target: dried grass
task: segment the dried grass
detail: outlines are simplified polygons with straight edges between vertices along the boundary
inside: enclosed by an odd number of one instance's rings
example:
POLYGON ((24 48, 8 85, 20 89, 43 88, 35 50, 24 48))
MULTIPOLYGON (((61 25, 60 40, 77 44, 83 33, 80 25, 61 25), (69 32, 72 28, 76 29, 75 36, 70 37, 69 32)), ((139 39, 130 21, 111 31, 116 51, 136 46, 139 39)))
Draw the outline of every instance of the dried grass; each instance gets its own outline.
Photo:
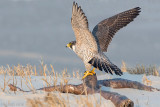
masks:
POLYGON ((158 67, 157 69, 156 65, 145 66, 143 65, 137 65, 137 66, 133 68, 129 68, 127 67, 125 62, 123 61, 122 60, 122 65, 121 69, 123 72, 127 72, 131 74, 143 74, 156 76, 160 76, 159 74, 158 67))
MULTIPOLYGON (((7 92, 6 87, 10 83, 11 83, 16 86, 17 84, 17 77, 20 77, 21 89, 24 85, 28 87, 28 89, 33 91, 34 93, 36 90, 33 84, 32 76, 43 76, 42 81, 43 79, 43 83, 41 83, 45 86, 53 86, 57 85, 58 78, 61 78, 61 80, 60 84, 63 85, 69 84, 68 83, 71 76, 66 69, 59 73, 55 72, 53 65, 50 65, 49 69, 46 64, 45 65, 42 59, 41 61, 41 66, 40 64, 38 71, 36 66, 32 66, 28 64, 29 65, 24 66, 19 64, 16 66, 11 66, 7 65, 7 67, 0 66, 0 75, 3 75, 4 77, 4 82, 2 86, 0 86, 0 90, 4 92, 7 92), (11 78, 6 79, 6 76, 8 76, 11 78)), ((49 93, 43 98, 41 98, 27 99, 27 106, 36 107, 68 107, 70 104, 68 96, 68 93, 67 95, 67 99, 64 99, 59 93, 59 95, 51 93, 49 93)), ((152 83, 146 76, 146 75, 150 75, 159 76, 159 73, 157 68, 154 64, 154 66, 145 67, 144 65, 137 65, 136 67, 132 68, 127 68, 126 64, 123 60, 122 65, 122 67, 121 68, 123 72, 127 72, 131 74, 145 74, 145 76, 143 78, 143 83, 147 85, 151 85, 152 83)), ((76 102, 79 106, 80 107, 100 107, 101 105, 101 98, 98 102, 95 97, 95 96, 91 99, 86 93, 86 96, 76 98, 76 102)), ((75 71, 74 73, 73 71, 73 78, 81 79, 82 76, 80 75, 79 71, 75 71)))
POLYGON ((67 104, 64 98, 60 96, 55 95, 57 94, 48 93, 44 98, 40 99, 41 98, 27 99, 27 106, 32 107, 67 107, 67 104))

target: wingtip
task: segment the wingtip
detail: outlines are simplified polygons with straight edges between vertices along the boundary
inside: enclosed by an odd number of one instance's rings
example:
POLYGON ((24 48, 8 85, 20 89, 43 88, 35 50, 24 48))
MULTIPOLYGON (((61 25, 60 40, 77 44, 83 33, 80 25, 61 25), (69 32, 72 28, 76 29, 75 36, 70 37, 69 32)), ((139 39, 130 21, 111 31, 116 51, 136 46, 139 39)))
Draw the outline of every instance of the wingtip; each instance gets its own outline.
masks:
POLYGON ((77 9, 78 5, 75 1, 73 2, 72 13, 74 13, 77 9))
POLYGON ((73 1, 73 5, 75 5, 75 1, 73 1))
POLYGON ((78 5, 74 0, 73 5, 73 6, 78 7, 78 5))
POLYGON ((139 11, 137 12, 141 12, 141 8, 139 7, 134 8, 139 11))
POLYGON ((136 9, 140 10, 141 8, 140 7, 136 7, 136 9))
POLYGON ((74 0, 73 2, 73 6, 77 6, 78 8, 78 2, 77 4, 74 0))

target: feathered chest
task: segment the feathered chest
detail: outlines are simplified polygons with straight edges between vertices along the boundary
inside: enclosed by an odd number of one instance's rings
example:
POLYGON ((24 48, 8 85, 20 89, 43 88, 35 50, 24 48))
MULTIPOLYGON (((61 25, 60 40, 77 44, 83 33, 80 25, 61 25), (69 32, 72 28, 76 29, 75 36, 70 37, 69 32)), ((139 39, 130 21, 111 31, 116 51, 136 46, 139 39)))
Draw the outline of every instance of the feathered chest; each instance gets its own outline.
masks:
POLYGON ((96 53, 97 53, 93 47, 88 45, 82 44, 81 45, 77 45, 75 48, 75 52, 81 59, 82 60, 85 62, 87 61, 87 62, 93 58, 96 53))

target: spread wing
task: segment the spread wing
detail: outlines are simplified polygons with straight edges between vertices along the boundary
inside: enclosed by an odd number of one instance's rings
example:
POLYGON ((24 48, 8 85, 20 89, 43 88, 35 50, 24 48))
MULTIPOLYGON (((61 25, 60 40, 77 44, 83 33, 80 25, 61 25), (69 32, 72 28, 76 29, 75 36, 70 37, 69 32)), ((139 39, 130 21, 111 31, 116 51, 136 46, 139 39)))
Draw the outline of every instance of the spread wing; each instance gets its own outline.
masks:
POLYGON ((78 28, 79 29, 88 29, 88 22, 87 18, 84 13, 82 9, 81 10, 81 6, 78 7, 78 6, 77 2, 75 5, 75 2, 73 2, 72 15, 71 21, 72 25, 73 30, 74 29, 78 28))
POLYGON ((89 31, 88 26, 88 22, 87 18, 84 13, 80 6, 78 6, 77 2, 76 5, 74 1, 73 3, 72 14, 71 22, 73 31, 74 31, 76 38, 76 44, 80 44, 79 45, 83 43, 81 42, 86 43, 87 43, 94 47, 95 46, 97 46, 95 39, 91 32, 89 31))
POLYGON ((140 8, 138 7, 131 9, 118 14, 102 21, 95 26, 92 32, 92 33, 95 37, 98 44, 102 52, 106 52, 109 44, 111 41, 116 32, 120 29, 124 27, 128 24, 133 21, 133 19, 137 17, 138 16, 140 12, 140 8))

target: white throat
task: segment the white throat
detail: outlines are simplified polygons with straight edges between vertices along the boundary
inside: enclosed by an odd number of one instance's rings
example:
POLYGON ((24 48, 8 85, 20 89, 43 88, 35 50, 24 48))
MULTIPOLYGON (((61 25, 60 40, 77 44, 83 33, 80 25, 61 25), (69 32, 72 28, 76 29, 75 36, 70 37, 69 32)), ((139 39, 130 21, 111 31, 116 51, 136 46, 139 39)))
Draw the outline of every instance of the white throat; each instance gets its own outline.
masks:
POLYGON ((74 44, 72 47, 73 52, 74 51, 75 53, 76 48, 74 44))

